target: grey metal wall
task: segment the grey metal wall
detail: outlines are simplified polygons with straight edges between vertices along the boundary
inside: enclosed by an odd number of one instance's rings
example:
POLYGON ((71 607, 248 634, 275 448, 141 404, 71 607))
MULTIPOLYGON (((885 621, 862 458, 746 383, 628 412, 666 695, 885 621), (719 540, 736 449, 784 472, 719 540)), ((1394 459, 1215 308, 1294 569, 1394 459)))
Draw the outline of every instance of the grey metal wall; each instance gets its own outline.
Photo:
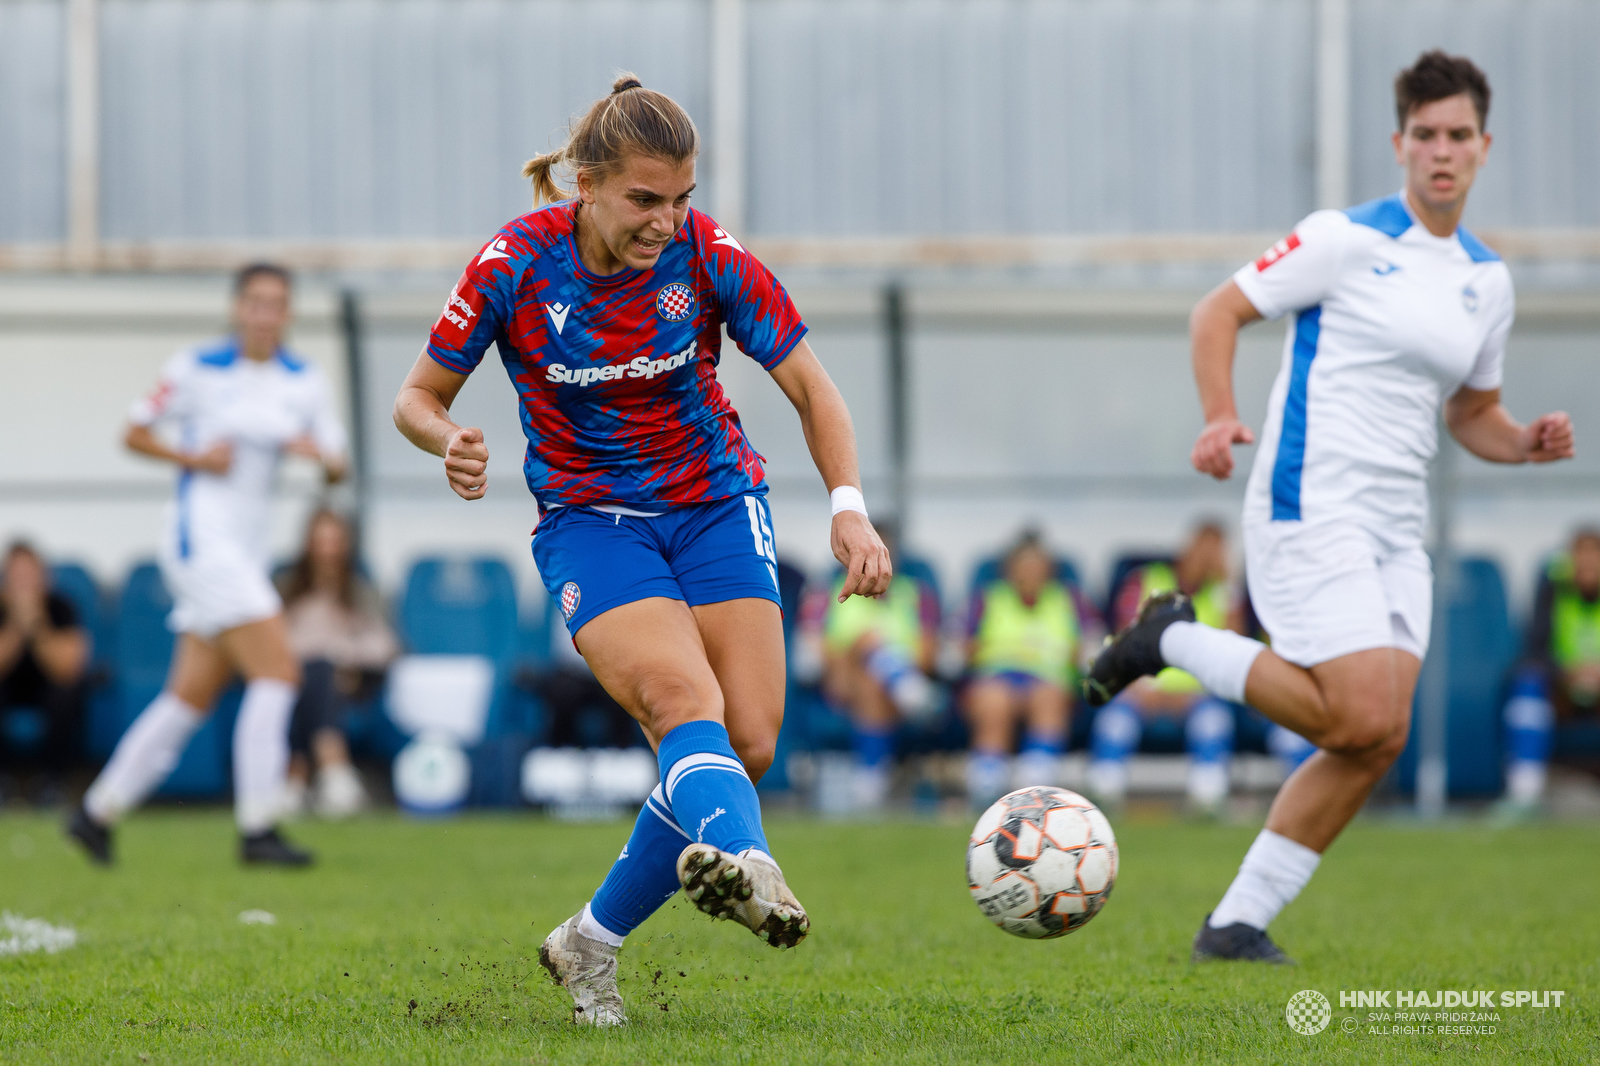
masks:
MULTIPOLYGON (((746 0, 748 230, 766 234, 835 234, 1231 231, 1284 229, 1313 206, 1315 0, 746 0)), ((101 0, 101 233, 111 240, 238 238, 473 238, 526 207, 530 194, 517 169, 624 66, 681 100, 709 132, 711 0, 101 0)), ((1426 46, 1441 45, 1477 56, 1495 82, 1495 151, 1468 220, 1478 226, 1600 225, 1592 175, 1600 171, 1600 6, 1588 0, 1351 0, 1352 187, 1359 198, 1385 194, 1398 184, 1389 150, 1391 75, 1426 46)), ((64 0, 0 0, 0 242, 64 238, 64 0)), ((702 204, 714 203, 714 174, 702 166, 702 204)))
POLYGON ((1590 0, 1354 0, 1352 7, 1352 191, 1362 200, 1391 193, 1401 184, 1389 138, 1396 124, 1391 85, 1393 76, 1426 48, 1437 47, 1472 56, 1490 77, 1493 96, 1488 127, 1494 138, 1488 163, 1473 191, 1467 223, 1478 226, 1523 227, 1595 226, 1600 223, 1600 6, 1590 0))
POLYGON ((1083 232, 1273 229, 1290 225, 1313 207, 1312 4, 1260 0, 757 0, 750 5, 750 195, 753 232, 829 234, 1083 232))
POLYGON ((65 235, 65 4, 60 0, 13 0, 0 3, 0 241, 58 241, 65 235))
POLYGON ((519 173, 523 160, 552 146, 568 117, 607 90, 617 68, 630 68, 683 103, 703 126, 706 117, 707 6, 694 0, 602 0, 582 3, 529 0, 108 0, 103 5, 104 234, 113 239, 228 237, 425 238, 480 235, 529 207, 531 192, 519 173))

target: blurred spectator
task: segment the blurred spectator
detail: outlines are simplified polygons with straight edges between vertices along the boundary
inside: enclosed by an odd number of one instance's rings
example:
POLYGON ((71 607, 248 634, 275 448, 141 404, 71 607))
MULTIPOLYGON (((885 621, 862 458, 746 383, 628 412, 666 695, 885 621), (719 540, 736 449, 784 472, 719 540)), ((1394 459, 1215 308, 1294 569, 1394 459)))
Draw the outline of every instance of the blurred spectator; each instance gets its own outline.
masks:
POLYGON ((824 660, 823 691, 828 700, 847 714, 852 724, 852 743, 856 756, 853 804, 862 810, 882 807, 890 789, 894 729, 902 717, 919 718, 936 710, 937 691, 930 680, 938 651, 940 608, 937 593, 930 585, 901 573, 897 539, 886 525, 876 526, 897 569, 888 592, 877 599, 855 596, 838 603, 845 579, 843 573, 835 579, 821 609, 820 635, 824 660))
POLYGON ((577 649, 565 625, 551 626, 550 662, 541 668, 521 671, 517 679, 517 685, 541 698, 548 716, 548 728, 542 746, 557 748, 627 748, 646 743, 642 730, 628 713, 603 687, 577 649))
POLYGON ((281 591, 291 647, 303 663, 303 683, 290 726, 289 804, 299 812, 310 806, 323 817, 345 817, 365 807, 367 798, 340 725, 349 711, 371 701, 382 688, 386 669, 400 650, 377 593, 356 569, 352 531, 346 519, 331 509, 320 508, 311 515, 302 552, 283 577, 281 591), (313 767, 316 775, 315 796, 310 796, 313 767))
POLYGON ((31 790, 36 802, 49 803, 59 794, 62 778, 77 754, 85 707, 90 641, 69 598, 51 590, 46 563, 32 546, 19 541, 8 547, 0 574, 0 767, 11 774, 38 769, 44 773, 31 790))
POLYGON ((1056 563, 1034 531, 1024 532, 1004 556, 1001 577, 977 591, 969 613, 967 655, 971 679, 964 700, 972 735, 968 772, 968 795, 975 807, 986 808, 1012 787, 1058 784, 1067 739, 1078 665, 1086 628, 1098 629, 1098 621, 1078 591, 1063 585, 1056 577, 1056 563), (1019 721, 1025 726, 1015 766, 1009 765, 1019 721))
MULTIPOLYGON (((1189 763, 1187 789, 1190 802, 1200 810, 1216 810, 1226 798, 1234 734, 1234 715, 1229 705, 1207 693, 1192 674, 1169 667, 1156 676, 1136 682, 1098 712, 1093 723, 1089 787, 1101 801, 1117 805, 1126 796, 1129 761, 1140 743, 1145 718, 1159 717, 1184 718, 1189 763)), ((1163 591, 1179 590, 1191 598, 1199 623, 1242 632, 1243 623, 1229 571, 1226 538, 1221 525, 1208 521, 1198 525, 1174 563, 1153 562, 1132 571, 1113 595, 1113 621, 1118 631, 1130 623, 1147 597, 1163 591)))
POLYGON ((1511 695, 1504 712, 1508 753, 1506 800, 1511 808, 1535 809, 1542 799, 1556 721, 1595 715, 1600 706, 1600 529, 1589 527, 1575 532, 1568 550, 1554 557, 1542 575, 1527 631, 1523 658, 1516 671, 1511 695))

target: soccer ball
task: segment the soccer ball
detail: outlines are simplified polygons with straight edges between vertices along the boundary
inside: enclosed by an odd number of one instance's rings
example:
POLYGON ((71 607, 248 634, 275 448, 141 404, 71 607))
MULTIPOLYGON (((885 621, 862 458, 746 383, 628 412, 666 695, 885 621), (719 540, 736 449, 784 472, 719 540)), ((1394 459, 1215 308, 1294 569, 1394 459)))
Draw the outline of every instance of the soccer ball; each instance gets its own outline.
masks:
POLYGON ((1005 931, 1021 937, 1039 939, 1060 937, 1083 926, 1102 908, 1116 881, 1119 854, 1110 824, 1101 811, 1082 795, 1063 789, 1043 786, 1020 789, 1003 797, 981 815, 968 842, 966 865, 970 894, 986 917, 1005 931))

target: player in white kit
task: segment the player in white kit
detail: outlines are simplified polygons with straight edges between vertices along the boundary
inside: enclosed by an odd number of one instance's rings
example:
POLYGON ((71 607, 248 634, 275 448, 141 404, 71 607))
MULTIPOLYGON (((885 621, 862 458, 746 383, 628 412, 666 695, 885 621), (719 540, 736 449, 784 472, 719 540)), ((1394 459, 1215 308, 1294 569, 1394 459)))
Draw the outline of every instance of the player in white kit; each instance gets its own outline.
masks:
POLYGON ((66 828, 96 861, 111 861, 111 828, 123 814, 139 804, 169 775, 224 688, 239 674, 247 682, 233 737, 235 811, 244 862, 305 866, 312 857, 277 833, 287 767, 289 722, 299 685, 299 664, 289 647, 278 595, 269 578, 270 495, 277 466, 283 453, 319 460, 330 483, 345 473, 346 437, 319 369, 281 347, 290 316, 290 277, 281 267, 258 263, 240 271, 235 280, 234 336, 178 354, 169 362, 153 395, 134 404, 125 441, 130 450, 178 465, 177 494, 168 509, 160 559, 162 574, 175 603, 167 624, 180 635, 165 688, 128 729, 66 828), (179 443, 171 447, 153 432, 158 422, 175 426, 179 443))
POLYGON ((1486 461, 1509 463, 1554 461, 1574 454, 1571 420, 1560 412, 1521 426, 1499 402, 1504 349, 1513 319, 1512 281, 1498 256, 1458 225, 1474 176, 1487 157, 1488 82, 1471 60, 1434 51, 1396 77, 1396 159, 1406 172, 1403 192, 1344 211, 1317 211, 1286 238, 1204 298, 1191 317, 1194 369, 1207 422, 1191 454, 1195 469, 1223 480, 1232 473, 1231 445, 1255 440, 1235 411, 1231 375, 1237 332, 1252 320, 1294 314, 1247 491, 1243 523, 1250 594, 1272 646, 1197 624, 1183 597, 1153 597, 1135 623, 1102 652, 1090 674, 1089 699, 1101 703, 1135 678, 1170 664, 1191 671, 1222 698, 1247 702, 1320 748, 1284 783, 1233 884, 1195 937, 1193 957, 1288 961, 1264 930, 1308 881, 1325 851, 1407 743, 1412 695, 1431 631, 1432 573, 1425 549, 1427 467, 1436 452, 1439 411, 1459 444, 1486 461))

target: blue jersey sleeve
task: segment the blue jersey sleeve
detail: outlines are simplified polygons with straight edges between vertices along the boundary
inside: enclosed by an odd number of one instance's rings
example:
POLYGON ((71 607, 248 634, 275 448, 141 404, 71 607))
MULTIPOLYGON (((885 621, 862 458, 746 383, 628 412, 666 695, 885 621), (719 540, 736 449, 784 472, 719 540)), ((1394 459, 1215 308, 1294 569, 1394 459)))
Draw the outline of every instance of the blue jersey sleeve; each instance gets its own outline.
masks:
POLYGON ((719 311, 731 337, 744 352, 769 371, 778 366, 808 331, 789 295, 773 274, 735 239, 706 216, 696 213, 696 239, 700 256, 714 284, 719 311))
POLYGON ((490 343, 501 333, 503 324, 509 321, 516 263, 525 256, 525 250, 512 245, 520 243, 515 236, 503 232, 488 243, 468 267, 452 291, 440 316, 432 329, 427 347, 428 354, 446 368, 461 374, 469 374, 477 367, 490 343))

